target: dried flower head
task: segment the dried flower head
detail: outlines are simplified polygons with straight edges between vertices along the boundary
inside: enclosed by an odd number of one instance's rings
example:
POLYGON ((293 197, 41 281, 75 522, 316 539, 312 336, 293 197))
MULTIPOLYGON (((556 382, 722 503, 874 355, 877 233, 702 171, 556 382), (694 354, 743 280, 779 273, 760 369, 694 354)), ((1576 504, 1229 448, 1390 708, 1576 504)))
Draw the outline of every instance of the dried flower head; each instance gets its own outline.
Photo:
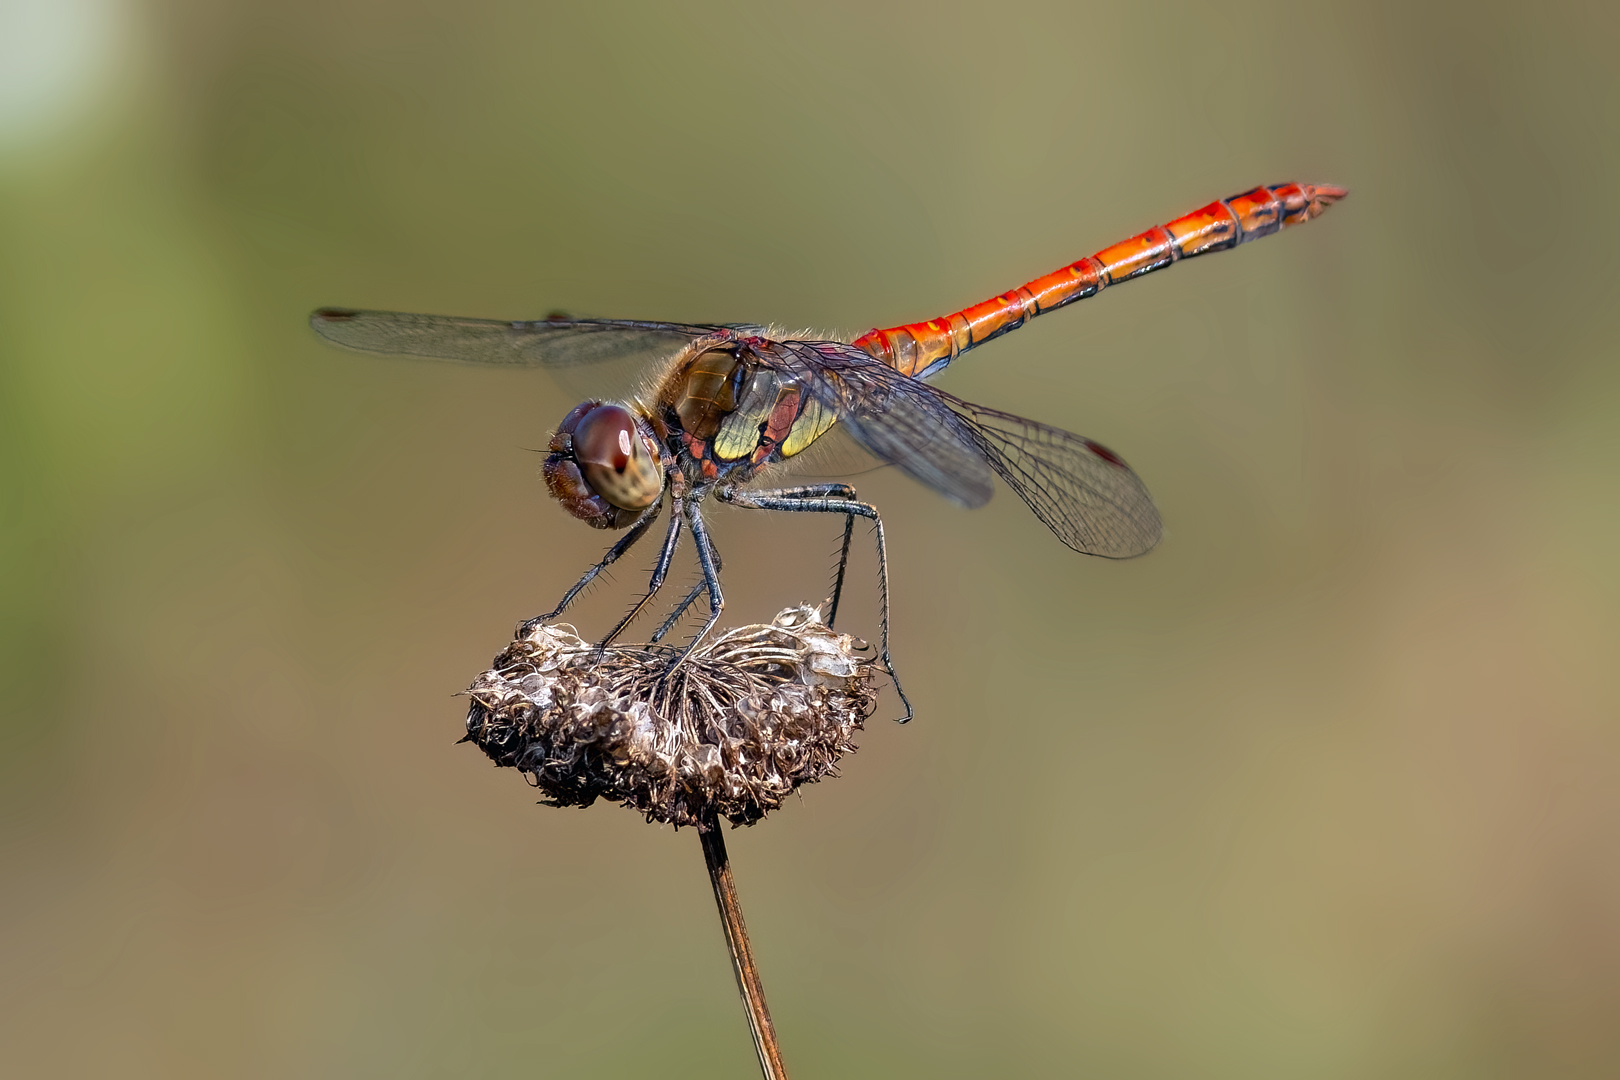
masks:
POLYGON ((796 787, 836 773, 837 758, 856 749, 852 739, 876 703, 867 644, 827 628, 814 606, 785 609, 768 625, 749 625, 707 638, 685 662, 670 670, 679 650, 668 646, 613 646, 602 651, 563 626, 540 626, 508 646, 466 692, 473 700, 467 719, 468 736, 498 764, 528 773, 551 806, 588 806, 598 798, 616 799, 655 820, 677 825, 698 825, 712 814, 750 825, 778 807, 796 787))

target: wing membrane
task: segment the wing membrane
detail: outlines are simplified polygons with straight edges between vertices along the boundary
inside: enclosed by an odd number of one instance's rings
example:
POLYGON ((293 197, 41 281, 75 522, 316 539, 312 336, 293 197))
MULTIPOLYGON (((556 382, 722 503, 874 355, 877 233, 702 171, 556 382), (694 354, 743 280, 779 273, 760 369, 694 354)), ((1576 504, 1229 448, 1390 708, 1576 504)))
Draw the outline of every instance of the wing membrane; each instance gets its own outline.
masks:
POLYGON ((532 321, 500 321, 390 312, 321 309, 311 314, 310 323, 315 332, 334 344, 357 351, 486 364, 562 368, 623 359, 653 360, 668 357, 693 339, 715 332, 720 326, 623 320, 551 319, 532 321))
POLYGON ((1114 558, 1127 558, 1146 553, 1159 543, 1163 524, 1145 486, 1119 456, 1095 441, 1037 422, 980 406, 941 394, 965 421, 993 469, 1067 546, 1078 551, 1114 558))
POLYGON ((830 406, 839 415, 839 423, 856 442, 880 460, 891 464, 959 504, 970 508, 985 505, 994 493, 992 470, 961 419, 937 400, 939 390, 904 376, 857 349, 837 342, 787 341, 776 346, 795 379, 806 386, 813 397, 830 406))
POLYGON ((836 409, 852 437, 870 452, 964 506, 980 506, 993 494, 992 475, 999 475, 1064 544, 1078 551, 1117 559, 1143 554, 1157 544, 1162 532, 1161 520, 1144 485, 1118 456, 1096 442, 1053 427, 967 402, 921 381, 903 375, 853 346, 832 342, 791 341, 779 343, 768 360, 789 371, 819 399, 836 409))

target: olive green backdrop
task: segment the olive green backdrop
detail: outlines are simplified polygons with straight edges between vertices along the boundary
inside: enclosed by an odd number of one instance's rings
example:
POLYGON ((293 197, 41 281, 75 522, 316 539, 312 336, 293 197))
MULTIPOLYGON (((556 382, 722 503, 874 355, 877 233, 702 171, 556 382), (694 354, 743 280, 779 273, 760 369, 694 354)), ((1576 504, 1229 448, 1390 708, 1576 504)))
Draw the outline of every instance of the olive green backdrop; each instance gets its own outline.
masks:
MULTIPOLYGON (((1098 437, 1130 459, 1163 507, 1166 542, 1148 558, 1117 564, 1070 554, 1009 494, 965 512, 887 470, 855 481, 886 513, 893 548, 895 650, 919 718, 896 728, 890 694, 842 775, 729 841, 780 1033, 794 1077, 1599 1077, 1620 1074, 1620 508, 1620 372, 1612 335, 1618 251, 1616 11, 1600 3, 1272 5, 568 4, 26 0, 8 7, 0 157, 0 1072, 60 1077, 748 1077, 756 1072, 694 834, 650 826, 625 809, 552 810, 458 738, 465 686, 524 617, 546 608, 607 541, 547 502, 533 450, 577 398, 545 375, 367 358, 322 347, 303 322, 322 303, 514 318, 547 313, 774 322, 855 332, 951 311, 1257 182, 1344 183, 1352 196, 1311 225, 1111 291, 972 354, 942 380, 951 392, 1098 437)), ((733 623, 825 595, 838 523, 716 512, 733 623)), ((600 629, 644 579, 645 551, 578 615, 600 629)), ((861 554, 849 628, 875 632, 870 554, 861 554)))

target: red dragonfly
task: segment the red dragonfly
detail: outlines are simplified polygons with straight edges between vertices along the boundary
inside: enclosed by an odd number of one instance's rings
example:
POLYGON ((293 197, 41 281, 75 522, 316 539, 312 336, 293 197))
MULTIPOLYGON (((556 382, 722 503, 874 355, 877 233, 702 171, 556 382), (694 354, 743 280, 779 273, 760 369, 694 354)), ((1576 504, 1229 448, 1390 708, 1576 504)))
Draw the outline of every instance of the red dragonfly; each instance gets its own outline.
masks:
POLYGON ((987 503, 999 475, 1068 548, 1089 554, 1122 559, 1149 552, 1161 538, 1161 520, 1145 487, 1117 453, 1088 438, 959 399, 925 382, 963 353, 1057 308, 1188 257, 1222 251, 1314 218, 1347 193, 1342 187, 1290 183, 1253 190, 1215 202, 970 308, 926 322, 870 331, 851 342, 793 337, 763 326, 564 318, 506 322, 387 312, 321 309, 311 315, 312 328, 334 344, 366 352, 504 365, 566 367, 632 355, 663 364, 648 393, 621 403, 589 399, 568 413, 551 440, 543 472, 549 491, 569 513, 598 528, 626 531, 548 613, 522 624, 519 634, 559 616, 589 583, 649 532, 668 493, 671 513, 647 592, 602 641, 606 646, 652 601, 665 581, 684 524, 692 535, 703 577, 652 637, 658 642, 705 591, 708 618, 681 658, 712 628, 722 612, 721 563, 700 510, 707 497, 745 508, 844 515, 846 528, 827 621, 835 620, 856 517, 872 520, 877 549, 882 661, 910 718, 912 714, 889 657, 886 543, 880 513, 843 483, 761 489, 745 486, 768 466, 795 458, 837 424, 863 448, 963 506, 987 503))

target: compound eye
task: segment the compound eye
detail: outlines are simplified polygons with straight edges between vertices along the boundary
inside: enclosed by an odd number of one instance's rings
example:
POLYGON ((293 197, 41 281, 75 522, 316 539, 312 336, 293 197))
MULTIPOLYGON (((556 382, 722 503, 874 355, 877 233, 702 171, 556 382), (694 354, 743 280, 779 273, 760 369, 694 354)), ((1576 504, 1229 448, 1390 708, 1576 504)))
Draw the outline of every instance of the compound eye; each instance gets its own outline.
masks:
POLYGON ((605 404, 589 410, 580 417, 572 435, 573 452, 583 478, 594 491, 613 506, 628 510, 641 510, 653 504, 663 492, 664 479, 660 461, 645 443, 635 414, 622 406, 605 404))
POLYGON ((597 464, 621 470, 626 467, 635 450, 637 427, 635 416, 627 409, 619 405, 599 404, 580 415, 574 427, 572 439, 575 457, 579 462, 597 464))

